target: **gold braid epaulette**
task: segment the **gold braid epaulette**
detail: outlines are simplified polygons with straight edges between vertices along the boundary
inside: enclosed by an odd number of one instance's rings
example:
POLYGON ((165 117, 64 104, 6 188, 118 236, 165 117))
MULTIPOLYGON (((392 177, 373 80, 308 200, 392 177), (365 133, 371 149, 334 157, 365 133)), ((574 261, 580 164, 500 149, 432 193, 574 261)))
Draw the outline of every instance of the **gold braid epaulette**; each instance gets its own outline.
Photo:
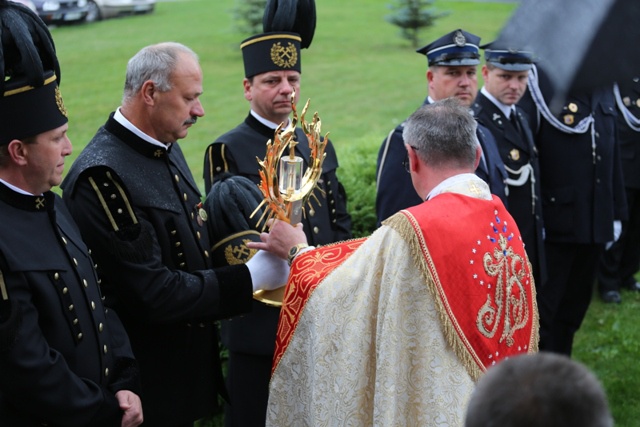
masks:
POLYGON ((8 299, 8 294, 5 283, 4 278, 2 271, 0 271, 0 293, 3 301, 7 301, 9 298, 8 299))
POLYGON ((117 180, 113 178, 112 172, 108 170, 101 171, 100 173, 94 174, 88 177, 89 182, 94 190, 114 231, 118 231, 126 226, 138 224, 138 221, 136 217, 127 195, 121 184, 117 180))

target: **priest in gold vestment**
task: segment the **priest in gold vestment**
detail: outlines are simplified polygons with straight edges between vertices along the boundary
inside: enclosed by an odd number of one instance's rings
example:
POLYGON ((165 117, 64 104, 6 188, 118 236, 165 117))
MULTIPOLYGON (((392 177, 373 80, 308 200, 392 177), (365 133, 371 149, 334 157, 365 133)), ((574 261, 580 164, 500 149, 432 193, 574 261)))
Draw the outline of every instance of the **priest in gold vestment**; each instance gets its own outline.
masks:
POLYGON ((519 230, 498 197, 491 195, 488 186, 472 173, 483 156, 475 135, 475 121, 467 109, 451 98, 421 107, 407 121, 403 135, 407 152, 407 167, 416 190, 426 202, 395 214, 369 237, 311 249, 304 248, 304 235, 299 228, 277 221, 254 247, 270 250, 293 261, 280 317, 267 416, 267 426, 463 426, 467 402, 477 380, 488 367, 506 357, 538 351, 538 321, 533 278, 519 230), (275 247, 292 248, 288 255, 275 247))

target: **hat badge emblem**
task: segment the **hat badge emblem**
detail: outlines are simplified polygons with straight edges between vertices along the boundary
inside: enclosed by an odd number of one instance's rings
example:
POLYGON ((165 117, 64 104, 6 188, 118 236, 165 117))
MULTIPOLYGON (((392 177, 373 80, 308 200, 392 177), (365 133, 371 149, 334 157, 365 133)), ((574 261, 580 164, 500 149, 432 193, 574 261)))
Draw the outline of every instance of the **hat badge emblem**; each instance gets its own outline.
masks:
POLYGON ((55 91, 55 101, 60 112, 64 117, 68 117, 68 113, 64 104, 63 100, 59 87, 56 86, 55 91))
POLYGON ((226 247, 224 251, 225 259, 229 265, 236 265, 245 263, 252 258, 257 251, 257 249, 251 249, 246 246, 252 240, 248 239, 243 239, 241 245, 235 245, 231 244, 226 247))
POLYGON ((456 45, 456 46, 461 47, 465 46, 466 42, 466 39, 462 32, 458 30, 458 31, 455 32, 453 40, 456 45))
POLYGON ((297 64, 298 60, 298 56, 296 48, 293 43, 289 42, 286 47, 282 46, 281 42, 277 42, 272 45, 270 53, 271 59, 276 66, 283 68, 291 68, 297 64))

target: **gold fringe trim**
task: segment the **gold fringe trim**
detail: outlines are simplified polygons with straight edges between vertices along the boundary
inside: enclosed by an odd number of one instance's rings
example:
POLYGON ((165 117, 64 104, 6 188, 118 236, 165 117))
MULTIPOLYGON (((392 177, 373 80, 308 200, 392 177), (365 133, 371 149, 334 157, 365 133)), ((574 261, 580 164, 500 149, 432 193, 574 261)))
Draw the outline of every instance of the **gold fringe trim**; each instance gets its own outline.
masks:
POLYGON ((481 362, 473 356, 469 350, 471 346, 463 340, 463 336, 457 332, 448 314, 448 310, 439 294, 438 287, 439 281, 434 264, 427 247, 423 234, 415 231, 421 229, 416 219, 407 211, 401 211, 385 221, 384 224, 394 229, 408 244, 417 267, 435 303, 441 323, 443 335, 475 383, 484 372, 481 362))
MULTIPOLYGON (((530 285, 531 289, 532 311, 532 329, 533 333, 531 334, 529 346, 528 353, 537 353, 539 350, 539 315, 537 305, 537 293, 533 275, 531 272, 531 283, 530 285)), ((527 255, 527 262, 529 267, 529 271, 532 272, 532 266, 527 255)))

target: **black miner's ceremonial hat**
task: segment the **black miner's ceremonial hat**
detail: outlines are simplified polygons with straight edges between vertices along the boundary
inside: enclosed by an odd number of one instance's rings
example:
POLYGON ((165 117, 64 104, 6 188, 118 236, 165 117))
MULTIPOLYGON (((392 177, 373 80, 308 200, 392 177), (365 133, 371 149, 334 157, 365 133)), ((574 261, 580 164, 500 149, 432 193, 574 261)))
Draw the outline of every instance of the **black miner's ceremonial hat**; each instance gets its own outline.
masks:
POLYGON ((310 46, 315 31, 316 19, 315 0, 267 0, 263 20, 263 33, 244 40, 241 44, 246 79, 268 71, 290 70, 301 72, 301 58, 300 51, 310 46))
POLYGON ((61 126, 68 122, 67 115, 59 88, 60 70, 52 37, 47 27, 37 15, 25 6, 8 0, 0 0, 0 122, 0 145, 6 145, 12 140, 34 136, 61 126))
POLYGON ((256 75, 271 71, 282 70, 291 70, 301 72, 300 50, 301 48, 301 38, 297 33, 281 32, 259 34, 245 40, 241 43, 245 73, 245 77, 249 78, 256 75))

